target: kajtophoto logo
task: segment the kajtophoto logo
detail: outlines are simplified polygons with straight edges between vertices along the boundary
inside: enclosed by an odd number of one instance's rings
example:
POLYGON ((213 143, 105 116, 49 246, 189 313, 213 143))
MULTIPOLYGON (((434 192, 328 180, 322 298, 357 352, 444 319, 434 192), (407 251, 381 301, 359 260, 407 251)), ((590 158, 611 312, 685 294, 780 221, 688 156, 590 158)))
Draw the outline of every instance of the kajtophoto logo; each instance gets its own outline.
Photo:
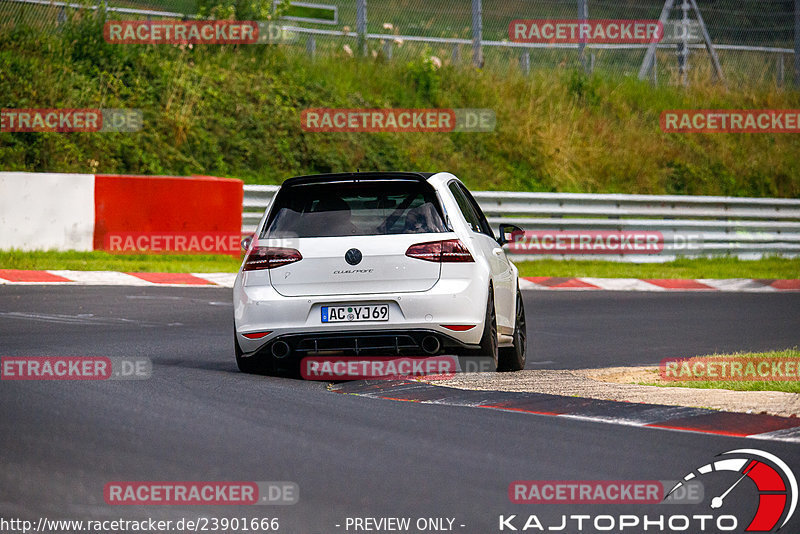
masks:
POLYGON ((755 515, 746 528, 746 532, 776 532, 786 525, 796 510, 798 499, 798 485, 794 474, 785 462, 773 454, 757 449, 737 449, 719 454, 720 459, 697 468, 683 477, 670 492, 668 496, 688 482, 698 480, 716 473, 733 473, 736 479, 723 493, 711 499, 710 506, 713 510, 721 509, 725 503, 725 499, 746 478, 756 486, 758 502, 755 515))
POLYGON ((589 514, 573 513, 561 515, 553 525, 535 513, 525 516, 514 514, 498 516, 498 531, 557 531, 584 532, 609 531, 636 534, 644 532, 703 532, 717 534, 724 532, 777 532, 787 525, 797 509, 798 485, 794 473, 783 460, 771 453, 756 449, 735 449, 717 455, 717 460, 698 467, 676 482, 640 481, 514 481, 508 487, 508 498, 514 504, 672 504, 702 508, 692 513, 665 514, 605 513, 589 514), (745 503, 748 499, 755 499, 751 506, 745 503), (746 489, 745 478, 753 486, 746 489), (747 515, 740 525, 741 515, 747 515))

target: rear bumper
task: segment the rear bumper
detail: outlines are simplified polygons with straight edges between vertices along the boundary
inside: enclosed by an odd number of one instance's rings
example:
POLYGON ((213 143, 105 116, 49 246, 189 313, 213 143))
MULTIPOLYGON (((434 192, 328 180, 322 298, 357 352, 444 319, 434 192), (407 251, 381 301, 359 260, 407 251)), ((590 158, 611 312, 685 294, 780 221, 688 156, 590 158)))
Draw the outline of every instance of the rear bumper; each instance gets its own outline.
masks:
POLYGON ((421 339, 427 335, 435 335, 441 342, 444 349, 465 349, 477 347, 482 336, 489 277, 475 276, 474 269, 468 277, 442 279, 429 290, 421 292, 384 293, 354 295, 286 297, 281 295, 269 285, 241 285, 241 274, 234 285, 234 320, 237 339, 244 356, 250 356, 268 349, 275 341, 282 340, 291 346, 292 353, 309 354, 326 350, 339 350, 356 354, 366 354, 368 348, 390 354, 408 354, 425 355, 420 350, 421 339), (389 304, 389 320, 384 322, 373 321, 354 323, 321 323, 321 306, 349 304, 389 304), (441 325, 475 325, 471 329, 464 331, 453 331, 441 325), (271 333, 259 339, 248 339, 242 334, 267 331, 271 333))
POLYGON ((381 330, 377 331, 351 330, 328 333, 313 332, 298 334, 284 334, 272 338, 257 350, 246 357, 262 357, 298 361, 304 357, 332 354, 348 356, 430 356, 436 354, 462 355, 480 347, 464 343, 453 337, 434 330, 381 330), (273 345, 280 342, 287 343, 290 352, 284 357, 276 358, 272 352, 273 345), (431 345, 432 339, 436 339, 436 345, 431 345), (436 346, 438 350, 430 350, 436 346))

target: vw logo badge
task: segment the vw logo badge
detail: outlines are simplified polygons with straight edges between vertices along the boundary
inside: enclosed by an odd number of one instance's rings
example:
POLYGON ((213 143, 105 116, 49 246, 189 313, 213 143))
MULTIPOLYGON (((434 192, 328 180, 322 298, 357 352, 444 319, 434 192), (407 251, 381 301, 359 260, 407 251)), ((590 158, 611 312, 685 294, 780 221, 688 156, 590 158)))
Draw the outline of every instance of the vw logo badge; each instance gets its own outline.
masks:
POLYGON ((345 257, 346 262, 351 265, 356 265, 360 263, 362 259, 362 255, 361 251, 355 248, 352 248, 346 252, 345 257))

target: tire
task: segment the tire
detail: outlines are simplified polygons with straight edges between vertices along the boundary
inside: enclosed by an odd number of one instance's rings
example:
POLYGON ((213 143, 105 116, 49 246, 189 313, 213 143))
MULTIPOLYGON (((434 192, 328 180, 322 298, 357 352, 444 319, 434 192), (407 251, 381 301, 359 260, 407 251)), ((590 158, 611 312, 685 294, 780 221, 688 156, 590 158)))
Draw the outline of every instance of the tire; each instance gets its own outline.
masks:
POLYGON ((247 358, 243 357, 241 349, 236 338, 236 334, 234 334, 235 356, 237 367, 241 372, 251 374, 263 374, 265 370, 264 366, 258 357, 254 356, 247 358))
POLYGON ((518 371, 524 369, 526 361, 527 339, 526 325, 524 305, 520 289, 518 289, 516 296, 516 303, 515 326, 513 336, 513 343, 512 347, 503 347, 499 349, 499 363, 498 370, 505 371, 518 371))
POLYGON ((496 321, 496 316, 495 312, 493 288, 489 285, 486 313, 484 324, 484 329, 480 344, 478 355, 482 357, 491 357, 493 362, 492 366, 492 370, 497 370, 499 357, 496 321))

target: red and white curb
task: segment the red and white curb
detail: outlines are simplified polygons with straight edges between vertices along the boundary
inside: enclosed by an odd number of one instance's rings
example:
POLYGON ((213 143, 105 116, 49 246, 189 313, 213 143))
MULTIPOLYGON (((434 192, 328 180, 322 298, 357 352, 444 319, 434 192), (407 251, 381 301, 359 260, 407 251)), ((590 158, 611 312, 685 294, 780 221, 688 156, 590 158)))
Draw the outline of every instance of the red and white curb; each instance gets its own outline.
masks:
MULTIPOLYGON (((713 291, 736 292, 767 292, 800 291, 800 279, 657 279, 525 277, 520 279, 520 289, 525 290, 557 290, 588 291, 596 290, 617 291, 713 291)), ((0 284, 40 284, 156 286, 232 287, 237 273, 156 273, 100 271, 46 270, 41 271, 29 270, 0 269, 0 284)))
POLYGON ((584 291, 598 290, 615 291, 648 291, 652 292, 671 291, 713 291, 736 292, 757 292, 800 291, 800 279, 645 279, 623 278, 593 278, 525 277, 520 279, 520 288, 524 290, 561 290, 584 291))
POLYGON ((655 429, 690 432, 766 440, 800 443, 800 418, 718 411, 700 408, 624 402, 538 393, 476 390, 464 390, 413 381, 388 381, 355 381, 332 384, 329 389, 337 393, 361 396, 395 401, 480 408, 542 416, 567 418, 600 423, 634 426, 655 429))
POLYGON ((31 285, 103 285, 126 286, 186 286, 209 287, 232 287, 237 273, 166 273, 95 271, 51 270, 43 271, 0 269, 0 284, 31 285))

